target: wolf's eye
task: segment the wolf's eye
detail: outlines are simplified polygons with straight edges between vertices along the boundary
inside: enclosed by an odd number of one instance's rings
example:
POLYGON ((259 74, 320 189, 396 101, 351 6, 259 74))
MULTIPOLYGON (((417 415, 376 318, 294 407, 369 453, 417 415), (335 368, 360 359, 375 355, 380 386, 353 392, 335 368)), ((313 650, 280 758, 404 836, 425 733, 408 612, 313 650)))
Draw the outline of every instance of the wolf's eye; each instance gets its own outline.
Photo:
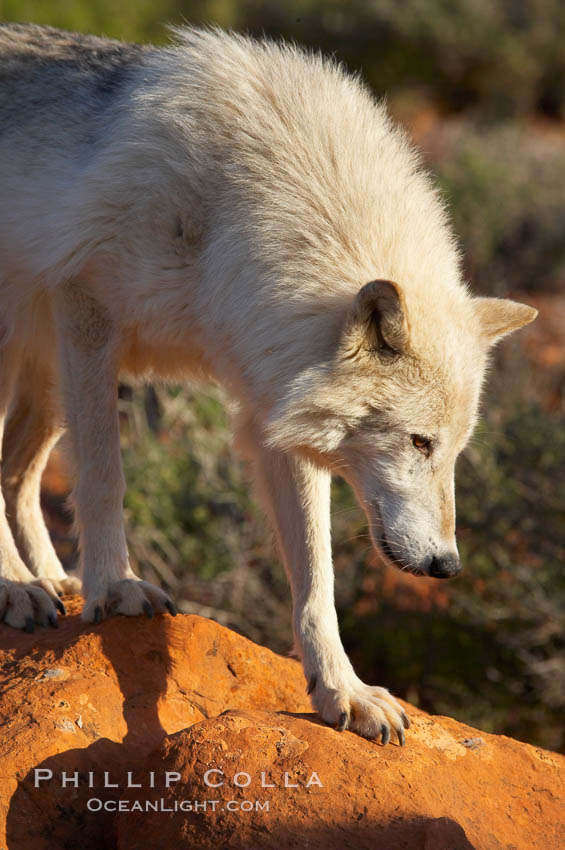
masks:
POLYGON ((432 447, 432 443, 430 439, 421 435, 414 434, 410 436, 413 445, 416 449, 424 454, 428 457, 431 455, 432 447))

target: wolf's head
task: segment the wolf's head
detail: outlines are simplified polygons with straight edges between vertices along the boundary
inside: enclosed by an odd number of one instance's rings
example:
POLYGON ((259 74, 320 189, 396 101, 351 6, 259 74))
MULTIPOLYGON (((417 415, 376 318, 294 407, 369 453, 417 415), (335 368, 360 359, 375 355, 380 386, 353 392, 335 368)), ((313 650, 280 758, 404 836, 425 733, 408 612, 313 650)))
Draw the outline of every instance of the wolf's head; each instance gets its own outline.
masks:
POLYGON ((455 538, 454 472, 456 459, 468 441, 476 421, 480 391, 490 347, 503 336, 534 320, 537 310, 510 300, 471 297, 461 287, 445 296, 435 306, 423 292, 412 298, 410 311, 398 284, 376 279, 361 288, 342 323, 337 350, 332 361, 303 374, 276 420, 277 442, 315 456, 350 483, 366 513, 374 546, 395 566, 415 574, 445 578, 459 573, 460 565, 455 538))

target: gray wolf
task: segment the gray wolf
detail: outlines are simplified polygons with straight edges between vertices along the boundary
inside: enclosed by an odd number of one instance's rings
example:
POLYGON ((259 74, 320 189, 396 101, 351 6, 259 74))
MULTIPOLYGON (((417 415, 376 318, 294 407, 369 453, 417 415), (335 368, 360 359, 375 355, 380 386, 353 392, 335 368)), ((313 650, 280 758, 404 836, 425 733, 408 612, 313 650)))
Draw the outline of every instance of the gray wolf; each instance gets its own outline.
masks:
POLYGON ((176 381, 197 377, 220 382, 237 403, 236 443, 252 465, 261 500, 274 525, 292 590, 294 636, 314 705, 326 722, 387 743, 393 729, 401 744, 409 720, 386 689, 363 684, 342 648, 334 604, 329 505, 331 473, 346 477, 366 513, 374 545, 391 564, 419 575, 449 578, 460 569, 454 533, 454 463, 473 430, 488 351, 498 339, 534 319, 536 310, 512 301, 473 297, 462 283, 458 252, 441 199, 405 136, 363 86, 334 63, 291 47, 211 30, 179 29, 168 48, 141 47, 24 24, 0 27, 1 74, 0 123, 0 419, 4 425, 0 527, 0 616, 16 629, 56 622, 59 591, 71 585, 53 551, 39 511, 38 486, 46 455, 64 427, 69 431, 74 466, 74 503, 80 540, 85 620, 97 622, 107 615, 175 612, 165 592, 137 578, 130 568, 122 518, 124 487, 118 435, 117 386, 119 374, 176 381))

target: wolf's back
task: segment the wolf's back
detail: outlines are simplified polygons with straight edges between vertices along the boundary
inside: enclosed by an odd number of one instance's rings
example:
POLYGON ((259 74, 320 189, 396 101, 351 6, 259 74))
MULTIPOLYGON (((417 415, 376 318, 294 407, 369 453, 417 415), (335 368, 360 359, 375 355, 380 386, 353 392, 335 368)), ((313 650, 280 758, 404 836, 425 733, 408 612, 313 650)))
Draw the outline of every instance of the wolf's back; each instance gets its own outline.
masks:
POLYGON ((6 202, 0 212, 0 252, 5 274, 50 282, 49 286, 78 274, 87 261, 111 254, 117 277, 153 278, 198 267, 207 292, 226 280, 235 298, 250 303, 250 291, 296 305, 316 295, 331 299, 352 297, 362 281, 378 278, 398 280, 419 299, 437 300, 437 291, 460 288, 458 256, 441 200, 407 138, 363 85, 334 62, 294 46, 208 29, 180 28, 170 47, 145 47, 29 25, 0 26, 0 190, 6 202))
POLYGON ((74 138, 103 119, 103 113, 124 88, 134 69, 138 66, 146 49, 141 46, 83 34, 71 33, 44 26, 6 23, 0 25, 0 136, 25 130, 27 138, 39 136, 43 142, 48 141, 52 130, 60 136, 62 129, 70 132, 74 138))

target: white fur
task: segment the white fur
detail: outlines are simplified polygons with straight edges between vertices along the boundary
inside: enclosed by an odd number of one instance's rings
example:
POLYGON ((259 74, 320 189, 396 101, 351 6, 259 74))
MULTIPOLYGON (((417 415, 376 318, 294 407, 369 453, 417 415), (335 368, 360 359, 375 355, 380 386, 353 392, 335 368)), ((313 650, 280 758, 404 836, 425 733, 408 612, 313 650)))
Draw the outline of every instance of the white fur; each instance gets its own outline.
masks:
MULTIPOLYGON (((18 380, 36 399, 35 421, 47 421, 36 452, 43 459, 61 423, 55 411, 62 407, 73 446, 76 468, 75 501, 83 564, 86 620, 104 613, 165 610, 167 596, 135 578, 129 566, 121 510, 125 484, 120 463, 116 392, 119 373, 176 380, 197 376, 221 382, 239 404, 238 444, 254 466, 261 498, 276 528, 294 599, 294 632, 316 705, 325 720, 386 741, 391 726, 402 739, 403 711, 388 693, 359 682, 342 648, 334 605, 329 518, 329 472, 341 472, 352 484, 367 514, 376 546, 385 533, 391 559, 403 568, 427 572, 431 558, 454 553, 453 465, 474 424, 487 349, 496 338, 533 318, 536 312, 521 305, 473 299, 461 282, 457 252, 439 196, 406 138, 364 88, 337 65, 294 48, 213 31, 181 29, 173 47, 148 51, 96 126, 97 138, 88 144, 79 120, 60 127, 60 121, 15 130, 0 138, 0 383, 4 416, 18 380), (434 436, 434 455, 425 459, 411 442, 413 433, 434 436), (49 397, 31 392, 25 375, 36 374, 40 363, 49 397), (404 342, 388 357, 383 333, 404 342)), ((7 623, 22 627, 33 615, 29 566, 46 575, 53 571, 53 553, 38 554, 47 545, 35 509, 32 532, 25 534, 22 497, 14 493, 17 550, 3 512, 0 516, 0 566, 7 623)), ((15 463, 13 477, 37 497, 40 461, 15 463)), ((51 589, 46 588, 36 620, 53 614, 51 589)))

